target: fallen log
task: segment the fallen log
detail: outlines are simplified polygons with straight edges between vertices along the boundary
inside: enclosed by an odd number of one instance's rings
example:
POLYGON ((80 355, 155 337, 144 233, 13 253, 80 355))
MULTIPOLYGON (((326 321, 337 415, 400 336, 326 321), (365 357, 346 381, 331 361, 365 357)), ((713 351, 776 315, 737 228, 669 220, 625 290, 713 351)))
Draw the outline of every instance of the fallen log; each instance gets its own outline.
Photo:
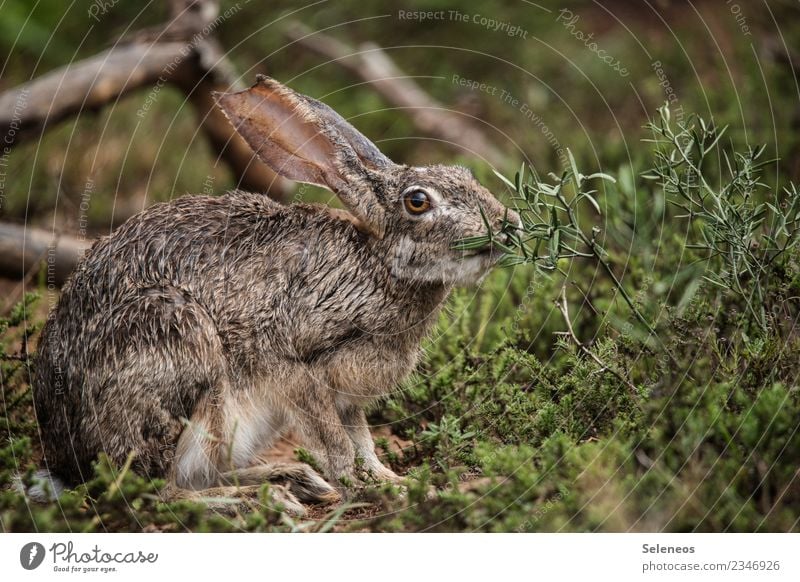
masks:
POLYGON ((12 279, 22 280, 34 270, 46 268, 46 285, 60 285, 65 281, 87 249, 93 244, 94 240, 86 240, 38 228, 0 222, 0 275, 12 279))

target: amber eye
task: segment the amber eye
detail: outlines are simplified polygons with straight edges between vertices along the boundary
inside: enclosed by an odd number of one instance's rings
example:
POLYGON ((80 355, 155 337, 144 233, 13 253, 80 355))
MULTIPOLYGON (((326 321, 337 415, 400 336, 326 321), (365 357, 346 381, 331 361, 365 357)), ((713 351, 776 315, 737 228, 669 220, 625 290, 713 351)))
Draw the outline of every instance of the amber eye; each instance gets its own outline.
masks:
POLYGON ((431 208, 431 202, 428 194, 422 190, 418 189, 414 189, 405 193, 403 199, 405 208, 410 214, 417 215, 421 214, 427 211, 431 208))

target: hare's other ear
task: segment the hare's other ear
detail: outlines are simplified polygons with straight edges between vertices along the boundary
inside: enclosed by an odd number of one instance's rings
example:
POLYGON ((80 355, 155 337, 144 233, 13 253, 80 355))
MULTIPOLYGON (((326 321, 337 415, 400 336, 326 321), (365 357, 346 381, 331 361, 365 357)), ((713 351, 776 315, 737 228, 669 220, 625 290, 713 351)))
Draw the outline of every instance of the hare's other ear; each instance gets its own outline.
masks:
POLYGON ((392 165, 391 161, 378 150, 376 146, 328 106, 318 101, 295 92, 271 78, 259 76, 256 84, 241 92, 217 95, 217 102, 237 131, 244 138, 261 160, 282 176, 292 180, 323 186, 333 191, 356 217, 375 235, 383 236, 384 211, 366 177, 369 171, 379 171, 392 165))

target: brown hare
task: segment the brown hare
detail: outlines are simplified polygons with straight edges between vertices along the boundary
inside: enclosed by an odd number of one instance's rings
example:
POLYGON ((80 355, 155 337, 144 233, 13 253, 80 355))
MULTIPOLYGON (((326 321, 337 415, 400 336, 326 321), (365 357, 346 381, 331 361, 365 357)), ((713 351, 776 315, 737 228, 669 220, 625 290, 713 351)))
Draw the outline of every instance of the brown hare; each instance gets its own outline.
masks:
POLYGON ((220 197, 188 196, 148 208, 92 247, 66 284, 40 338, 33 391, 44 451, 45 479, 51 474, 72 485, 90 477, 92 462, 101 451, 120 464, 133 452, 135 471, 167 479, 174 497, 234 495, 272 481, 290 510, 303 511, 298 501, 333 500, 359 482, 355 464, 378 480, 399 480, 376 456, 364 408, 391 393, 416 365, 421 343, 454 285, 474 283, 496 263, 502 252, 492 246, 467 252, 452 248, 457 240, 485 233, 487 220, 502 239, 502 227, 520 223, 517 213, 507 209, 464 168, 448 166, 411 167, 393 163, 366 138, 329 107, 262 76, 254 86, 242 92, 218 95, 218 103, 261 160, 288 179, 323 186, 334 192, 349 211, 308 204, 279 205, 263 195, 234 191, 220 197), (303 463, 259 463, 257 454, 291 429, 320 462, 322 477, 303 463))

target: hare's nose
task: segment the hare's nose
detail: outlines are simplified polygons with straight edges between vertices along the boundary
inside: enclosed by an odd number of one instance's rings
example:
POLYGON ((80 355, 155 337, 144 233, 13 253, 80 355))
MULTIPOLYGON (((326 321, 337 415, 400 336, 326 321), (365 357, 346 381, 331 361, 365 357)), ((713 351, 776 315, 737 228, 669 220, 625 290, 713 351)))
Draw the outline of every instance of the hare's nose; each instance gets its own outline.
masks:
POLYGON ((495 221, 494 225, 499 231, 505 227, 505 230, 521 230, 523 226, 520 215, 516 211, 509 209, 504 211, 503 216, 498 217, 495 221))

